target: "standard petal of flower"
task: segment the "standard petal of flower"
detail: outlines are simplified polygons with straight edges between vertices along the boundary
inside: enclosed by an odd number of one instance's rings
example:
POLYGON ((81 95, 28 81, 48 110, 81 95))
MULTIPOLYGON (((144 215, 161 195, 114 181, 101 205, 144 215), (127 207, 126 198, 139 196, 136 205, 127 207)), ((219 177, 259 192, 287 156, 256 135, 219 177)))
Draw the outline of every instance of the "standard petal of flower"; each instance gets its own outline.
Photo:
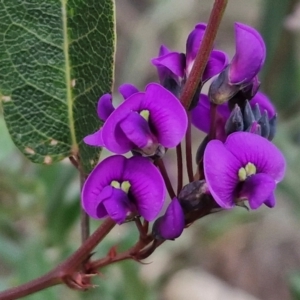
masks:
POLYGON ((132 95, 128 98, 121 104, 115 110, 106 121, 101 129, 103 130, 102 137, 106 148, 111 151, 118 154, 123 154, 129 151, 134 147, 133 143, 129 140, 121 129, 119 123, 125 118, 133 111, 140 111, 144 109, 143 102, 146 93, 139 92, 132 95))
POLYGON ((220 73, 228 64, 228 57, 226 53, 222 51, 214 50, 211 53, 210 57, 207 64, 202 77, 202 82, 204 82, 208 80, 214 76, 220 73))
POLYGON ((158 219, 158 222, 155 230, 156 230, 157 234, 164 239, 167 239, 172 240, 178 237, 182 234, 185 225, 184 214, 180 204, 177 198, 174 198, 169 205, 165 213, 162 217, 158 219))
POLYGON ((102 127, 101 129, 90 135, 86 136, 83 140, 87 145, 93 146, 104 147, 105 145, 102 138, 102 127))
POLYGON ((252 176, 248 177, 243 184, 243 186, 241 192, 239 193, 239 197, 248 199, 249 205, 251 209, 256 209, 259 207, 270 197, 276 186, 276 184, 273 178, 268 175, 260 173, 252 176))
POLYGON ((186 69, 187 76, 188 76, 191 70, 197 53, 200 47, 204 34, 206 28, 206 24, 202 23, 198 23, 195 27, 193 31, 189 34, 186 45, 186 65, 187 71, 186 69))
POLYGON ((124 222, 126 218, 127 212, 129 211, 128 207, 129 203, 129 201, 128 197, 126 193, 120 189, 112 188, 113 191, 110 197, 101 202, 101 203, 107 212, 107 213, 116 223, 120 224, 124 222))
POLYGON ((276 146, 266 139, 258 135, 252 133, 246 132, 239 132, 231 134, 226 141, 225 146, 245 167, 248 162, 253 163, 256 167, 258 173, 263 173, 267 174, 273 178, 277 183, 283 179, 285 172, 286 164, 284 156, 276 146))
POLYGON ((266 95, 261 92, 257 92, 257 94, 252 98, 250 102, 249 102, 252 108, 257 104, 259 104, 259 107, 260 109, 262 115, 265 109, 266 110, 268 114, 269 119, 273 117, 276 113, 276 110, 274 106, 266 95))
POLYGON ((115 109, 113 105, 112 104, 112 95, 110 94, 104 94, 99 100, 97 106, 97 112, 98 116, 101 120, 106 121, 106 120, 115 109))
POLYGON ((260 70, 264 62, 265 58, 266 51, 264 42, 260 34, 253 28, 249 26, 239 23, 235 23, 236 48, 236 52, 233 58, 230 66, 229 75, 229 82, 232 84, 237 84, 250 82, 257 74, 260 70))
POLYGON ((164 79, 168 76, 172 76, 174 79, 178 77, 181 78, 184 76, 185 64, 185 55, 181 53, 175 52, 171 52, 167 54, 166 55, 155 58, 151 60, 152 64, 157 67, 158 72, 159 76, 160 82, 164 82, 164 79))
POLYGON ((146 89, 145 106, 150 112, 150 121, 151 125, 155 128, 156 135, 158 142, 164 146, 164 147, 171 148, 176 146, 180 143, 184 136, 187 128, 187 115, 185 110, 182 105, 176 97, 170 92, 158 84, 152 83, 147 86, 146 89))
POLYGON ((234 203, 233 201, 235 188, 239 181, 238 176, 238 171, 241 167, 241 163, 237 160, 235 156, 226 149, 223 143, 217 140, 211 140, 208 144, 205 150, 203 160, 204 164, 204 168, 205 178, 210 192, 217 203, 223 208, 228 209, 233 207, 234 203))
POLYGON ((139 91, 134 85, 129 83, 125 83, 125 84, 120 85, 118 91, 119 89, 120 94, 123 96, 124 100, 125 100, 132 95, 139 92, 139 91))
POLYGON ((91 216, 98 219, 97 212, 97 207, 99 203, 99 196, 105 187, 110 185, 113 180, 119 181, 123 181, 122 176, 126 159, 125 157, 119 155, 115 155, 107 158, 97 165, 88 177, 83 187, 81 197, 82 201, 82 205, 86 212, 91 216))
POLYGON ((130 112, 128 116, 123 120, 120 122, 120 126, 127 138, 139 148, 143 148, 147 146, 148 144, 152 142, 150 129, 148 123, 141 115, 136 112, 130 112))
POLYGON ((156 218, 162 207, 164 202, 165 196, 165 188, 164 181, 158 169, 154 166, 152 162, 146 158, 142 157, 131 157, 126 163, 126 167, 124 173, 124 180, 128 180, 131 185, 130 189, 130 193, 133 197, 135 199, 138 212, 148 221, 150 221, 156 218))

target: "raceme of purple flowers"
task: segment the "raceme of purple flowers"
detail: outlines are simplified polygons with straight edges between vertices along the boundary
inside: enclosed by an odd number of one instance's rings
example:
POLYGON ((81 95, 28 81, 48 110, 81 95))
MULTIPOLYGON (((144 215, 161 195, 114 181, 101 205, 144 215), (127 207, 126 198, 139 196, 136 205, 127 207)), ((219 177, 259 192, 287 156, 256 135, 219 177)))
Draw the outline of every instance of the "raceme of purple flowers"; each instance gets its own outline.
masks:
MULTIPOLYGON (((104 122, 100 129, 84 138, 86 144, 96 147, 104 147, 115 154, 101 161, 90 174, 85 183, 82 193, 82 206, 91 217, 98 219, 108 216, 119 224, 138 216, 148 221, 154 221, 152 233, 156 239, 173 239, 180 236, 185 226, 185 214, 177 197, 173 198, 163 214, 161 211, 164 205, 166 188, 164 179, 156 164, 169 150, 182 142, 188 127, 187 113, 180 102, 179 97, 189 76, 205 33, 206 25, 202 23, 196 25, 187 38, 186 53, 171 51, 164 44, 160 48, 158 56, 152 59, 152 63, 157 69, 160 84, 152 83, 147 85, 144 92, 139 91, 133 84, 124 84, 120 86, 119 91, 124 100, 118 107, 114 107, 111 94, 102 95, 98 103, 97 110, 98 118, 104 122), (133 153, 129 159, 121 155, 129 152, 133 153)), ((204 177, 205 194, 213 198, 220 208, 228 209, 248 201, 250 209, 256 209, 263 204, 272 208, 275 204, 274 192, 277 184, 283 179, 285 171, 285 158, 271 141, 275 135, 277 115, 275 108, 266 95, 259 91, 259 82, 258 75, 264 63, 266 52, 264 41, 258 32, 253 28, 243 24, 235 23, 236 50, 231 62, 226 53, 216 49, 212 50, 191 108, 191 122, 197 128, 207 134, 211 131, 210 108, 212 104, 217 105, 215 120, 215 140, 206 139, 201 145, 203 160, 204 177), (200 94, 203 84, 212 78, 208 94, 200 94)))

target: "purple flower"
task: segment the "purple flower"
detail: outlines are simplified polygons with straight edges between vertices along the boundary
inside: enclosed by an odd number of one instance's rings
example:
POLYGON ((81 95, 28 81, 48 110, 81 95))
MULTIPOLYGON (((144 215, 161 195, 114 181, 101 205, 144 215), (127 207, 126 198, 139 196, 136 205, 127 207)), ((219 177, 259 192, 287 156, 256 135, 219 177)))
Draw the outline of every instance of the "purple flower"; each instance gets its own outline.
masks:
POLYGON ((223 208, 230 209, 237 203, 248 200, 251 209, 255 209, 264 204, 272 208, 275 204, 274 191, 277 183, 283 179, 286 165, 284 157, 277 147, 266 139, 254 134, 245 132, 237 132, 230 135, 224 144, 217 140, 213 140, 208 143, 204 153, 204 172, 208 188, 217 203, 223 208))
POLYGON ((233 59, 227 67, 213 82, 210 87, 209 94, 211 101, 217 104, 222 104, 231 98, 239 91, 249 87, 253 90, 252 94, 254 95, 258 88, 259 84, 257 77, 258 72, 260 71, 265 60, 266 50, 264 42, 260 34, 252 27, 239 23, 235 23, 236 50, 233 59))
POLYGON ((159 147, 159 145, 169 148, 175 147, 183 139, 187 126, 187 118, 186 111, 176 97, 170 92, 158 84, 152 83, 147 86, 145 92, 135 92, 128 97, 122 104, 109 114, 102 128, 94 134, 88 136, 84 139, 85 143, 95 146, 103 146, 114 153, 121 154, 125 153, 131 150, 139 151, 146 155, 154 155, 159 147))
MULTIPOLYGON (((208 133, 210 128, 210 102, 208 96, 201 94, 200 99, 196 107, 192 111, 192 124, 203 132, 208 133)), ((251 99, 250 103, 250 109, 256 111, 258 107, 259 112, 262 116, 265 112, 270 120, 276 115, 276 111, 274 106, 265 94, 259 92, 251 99)), ((227 102, 217 106, 217 128, 219 135, 225 137, 225 125, 231 113, 227 102)), ((248 124, 245 129, 246 131, 248 128, 248 124)), ((245 111, 244 116, 245 118, 245 111)), ((255 119, 252 120, 255 121, 255 119)))
POLYGON ((129 159, 119 155, 115 155, 104 160, 96 166, 87 179, 84 185, 82 193, 82 205, 87 214, 94 218, 98 219, 103 217, 110 216, 115 222, 120 223, 124 222, 128 213, 135 213, 141 215, 145 220, 150 221, 157 217, 163 205, 165 196, 165 188, 163 178, 157 169, 147 158, 141 157, 132 157, 129 159))
POLYGON ((183 211, 179 202, 177 198, 174 198, 169 205, 164 215, 156 220, 153 226, 153 235, 158 239, 167 239, 172 240, 180 236, 184 230, 185 224, 185 220, 183 211))
MULTIPOLYGON (((160 81, 162 85, 169 89, 177 95, 178 89, 180 89, 181 85, 189 75, 195 60, 196 56, 201 44, 204 34, 206 28, 206 24, 201 23, 196 25, 193 31, 189 34, 186 45, 186 55, 178 52, 171 52, 166 46, 162 45, 159 52, 159 56, 153 59, 152 62, 157 68, 160 81)), ((202 77, 202 82, 204 82, 222 71, 228 62, 227 56, 223 51, 213 50, 211 54, 202 77)))

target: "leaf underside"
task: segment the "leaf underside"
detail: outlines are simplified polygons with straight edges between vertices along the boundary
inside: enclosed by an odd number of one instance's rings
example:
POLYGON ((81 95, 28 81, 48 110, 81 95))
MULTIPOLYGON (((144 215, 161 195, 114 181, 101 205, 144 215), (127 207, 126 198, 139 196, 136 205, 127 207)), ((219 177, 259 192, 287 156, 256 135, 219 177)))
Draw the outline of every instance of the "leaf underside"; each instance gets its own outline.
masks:
POLYGON ((104 93, 111 92, 113 77, 113 69, 115 45, 114 10, 113 0, 30 0, 26 1, 18 0, 0 0, 0 94, 4 115, 8 129, 14 142, 21 151, 33 162, 49 164, 60 160, 71 155, 79 155, 84 171, 89 172, 98 161, 101 149, 87 146, 82 141, 83 137, 96 131, 101 125, 96 113, 96 105, 99 97, 104 93))

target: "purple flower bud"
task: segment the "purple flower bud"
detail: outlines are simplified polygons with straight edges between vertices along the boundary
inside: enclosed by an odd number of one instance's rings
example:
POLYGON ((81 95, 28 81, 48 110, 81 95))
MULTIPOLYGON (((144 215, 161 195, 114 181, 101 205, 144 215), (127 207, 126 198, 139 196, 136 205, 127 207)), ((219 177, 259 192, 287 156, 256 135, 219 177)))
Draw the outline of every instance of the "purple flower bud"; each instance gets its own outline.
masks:
POLYGON ((226 122, 225 127, 225 131, 226 135, 228 135, 234 132, 243 131, 244 129, 244 127, 243 116, 240 108, 237 104, 234 109, 232 111, 229 117, 226 122))
POLYGON ((104 160, 96 166, 87 179, 84 185, 82 193, 82 206, 89 216, 97 219, 109 216, 118 224, 123 223, 129 213, 135 213, 140 215, 148 221, 152 221, 159 213, 163 205, 165 196, 165 188, 164 181, 160 173, 157 169, 147 158, 141 157, 132 157, 129 159, 119 155, 115 155, 104 160))
POLYGON ((172 240, 178 237, 182 234, 185 224, 184 215, 183 211, 177 198, 174 198, 169 205, 165 213, 162 217, 158 218, 153 225, 152 233, 156 239, 165 239, 172 240))
POLYGON ((285 160, 281 152, 270 142, 266 139, 258 135, 245 132, 237 132, 230 135, 224 144, 217 140, 210 141, 207 146, 204 155, 204 172, 208 188, 211 194, 219 205, 226 209, 232 208, 237 202, 248 200, 250 207, 254 210, 263 204, 263 203, 270 207, 275 205, 274 191, 277 183, 283 179, 285 172, 286 165, 285 160))

